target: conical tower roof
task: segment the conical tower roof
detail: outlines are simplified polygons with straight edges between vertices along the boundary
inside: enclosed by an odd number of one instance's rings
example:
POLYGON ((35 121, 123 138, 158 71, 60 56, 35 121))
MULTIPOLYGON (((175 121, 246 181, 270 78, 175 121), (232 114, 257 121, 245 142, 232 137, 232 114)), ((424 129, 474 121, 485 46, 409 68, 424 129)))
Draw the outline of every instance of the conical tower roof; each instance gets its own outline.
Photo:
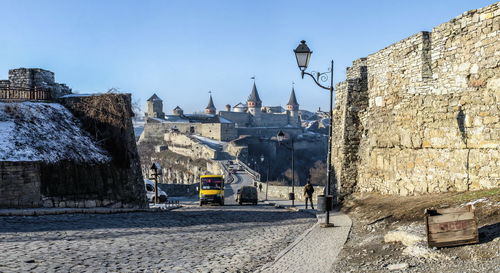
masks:
POLYGON ((260 98, 256 87, 255 82, 254 82, 252 90, 250 96, 249 96, 247 101, 251 101, 256 103, 260 103, 262 102, 260 98))
POLYGON ((207 109, 215 109, 215 108, 212 97, 210 94, 209 102, 206 108, 207 109))
POLYGON ((289 100, 290 101, 286 104, 288 105, 297 106, 299 105, 296 98, 295 92, 293 87, 292 86, 292 90, 289 100))

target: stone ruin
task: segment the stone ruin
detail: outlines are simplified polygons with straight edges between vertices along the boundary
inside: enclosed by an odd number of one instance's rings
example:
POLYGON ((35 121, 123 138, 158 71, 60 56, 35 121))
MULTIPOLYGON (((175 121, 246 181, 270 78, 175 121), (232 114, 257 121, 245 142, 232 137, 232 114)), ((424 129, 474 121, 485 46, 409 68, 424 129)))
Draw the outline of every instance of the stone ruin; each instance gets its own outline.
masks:
POLYGON ((54 73, 50 71, 38 68, 18 68, 9 70, 8 80, 0 80, 0 100, 5 101, 43 100, 52 100, 71 93, 71 88, 64 84, 56 83, 54 73))

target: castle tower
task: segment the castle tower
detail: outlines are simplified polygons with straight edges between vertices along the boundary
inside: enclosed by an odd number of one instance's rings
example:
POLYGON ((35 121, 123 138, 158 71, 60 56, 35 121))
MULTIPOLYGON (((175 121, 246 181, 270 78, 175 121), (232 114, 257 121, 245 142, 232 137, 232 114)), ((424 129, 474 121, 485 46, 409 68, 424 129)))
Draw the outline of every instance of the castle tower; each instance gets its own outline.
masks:
POLYGON ((211 94, 210 95, 209 102, 206 108, 205 109, 205 113, 208 114, 216 114, 216 108, 215 108, 211 94))
POLYGON ((298 126, 300 125, 299 114, 299 105, 297 101, 294 89, 294 87, 292 87, 292 91, 288 102, 286 106, 287 106, 287 111, 289 114, 289 124, 294 126, 298 126))
POLYGON ((226 104, 225 106, 225 110, 229 112, 231 111, 231 105, 230 104, 226 104))
POLYGON ((153 94, 147 101, 147 112, 145 113, 146 117, 153 118, 159 118, 164 119, 165 115, 163 111, 163 104, 161 99, 155 94, 153 94))
POLYGON ((173 115, 180 116, 184 115, 183 114, 183 109, 182 109, 178 106, 175 107, 177 108, 174 108, 172 112, 173 112, 173 115))
POLYGON ((247 101, 248 112, 254 116, 259 116, 261 112, 262 102, 260 98, 256 87, 255 82, 254 82, 252 90, 250 95, 247 101))

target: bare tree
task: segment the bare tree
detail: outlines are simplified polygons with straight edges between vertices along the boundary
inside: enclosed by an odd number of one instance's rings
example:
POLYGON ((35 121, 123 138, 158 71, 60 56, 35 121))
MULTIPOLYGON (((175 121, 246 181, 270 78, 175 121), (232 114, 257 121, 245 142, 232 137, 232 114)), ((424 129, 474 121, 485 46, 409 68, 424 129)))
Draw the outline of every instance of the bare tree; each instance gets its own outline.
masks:
POLYGON ((326 185, 327 175, 327 168, 326 164, 322 161, 319 160, 315 162, 313 167, 309 169, 309 173, 311 184, 318 185, 326 185))

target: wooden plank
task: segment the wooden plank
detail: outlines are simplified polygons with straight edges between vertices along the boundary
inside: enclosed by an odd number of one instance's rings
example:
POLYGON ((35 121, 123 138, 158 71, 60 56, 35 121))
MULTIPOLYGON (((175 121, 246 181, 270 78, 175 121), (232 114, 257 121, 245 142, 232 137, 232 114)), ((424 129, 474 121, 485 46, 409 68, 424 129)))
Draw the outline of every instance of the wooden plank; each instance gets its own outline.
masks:
POLYGON ((472 207, 470 206, 471 205, 467 206, 459 208, 454 208, 438 209, 434 210, 439 214, 458 213, 463 212, 470 212, 472 211, 472 207))
POLYGON ((457 240, 459 241, 443 242, 428 242, 429 247, 442 247, 457 246, 467 244, 471 244, 478 243, 478 240, 457 240))
POLYGON ((454 213, 442 215, 434 216, 428 216, 428 220, 429 224, 440 223, 452 222, 457 221, 475 219, 474 214, 473 212, 466 212, 464 213, 454 213))
POLYGON ((441 233, 433 234, 429 234, 429 242, 447 242, 463 240, 473 240, 478 237, 477 234, 477 230, 472 228, 470 228, 470 229, 457 231, 453 231, 441 233))
POLYGON ((452 231, 465 230, 470 228, 477 229, 476 222, 473 218, 469 220, 463 220, 451 222, 441 223, 432 224, 428 224, 428 232, 433 234, 452 231))

